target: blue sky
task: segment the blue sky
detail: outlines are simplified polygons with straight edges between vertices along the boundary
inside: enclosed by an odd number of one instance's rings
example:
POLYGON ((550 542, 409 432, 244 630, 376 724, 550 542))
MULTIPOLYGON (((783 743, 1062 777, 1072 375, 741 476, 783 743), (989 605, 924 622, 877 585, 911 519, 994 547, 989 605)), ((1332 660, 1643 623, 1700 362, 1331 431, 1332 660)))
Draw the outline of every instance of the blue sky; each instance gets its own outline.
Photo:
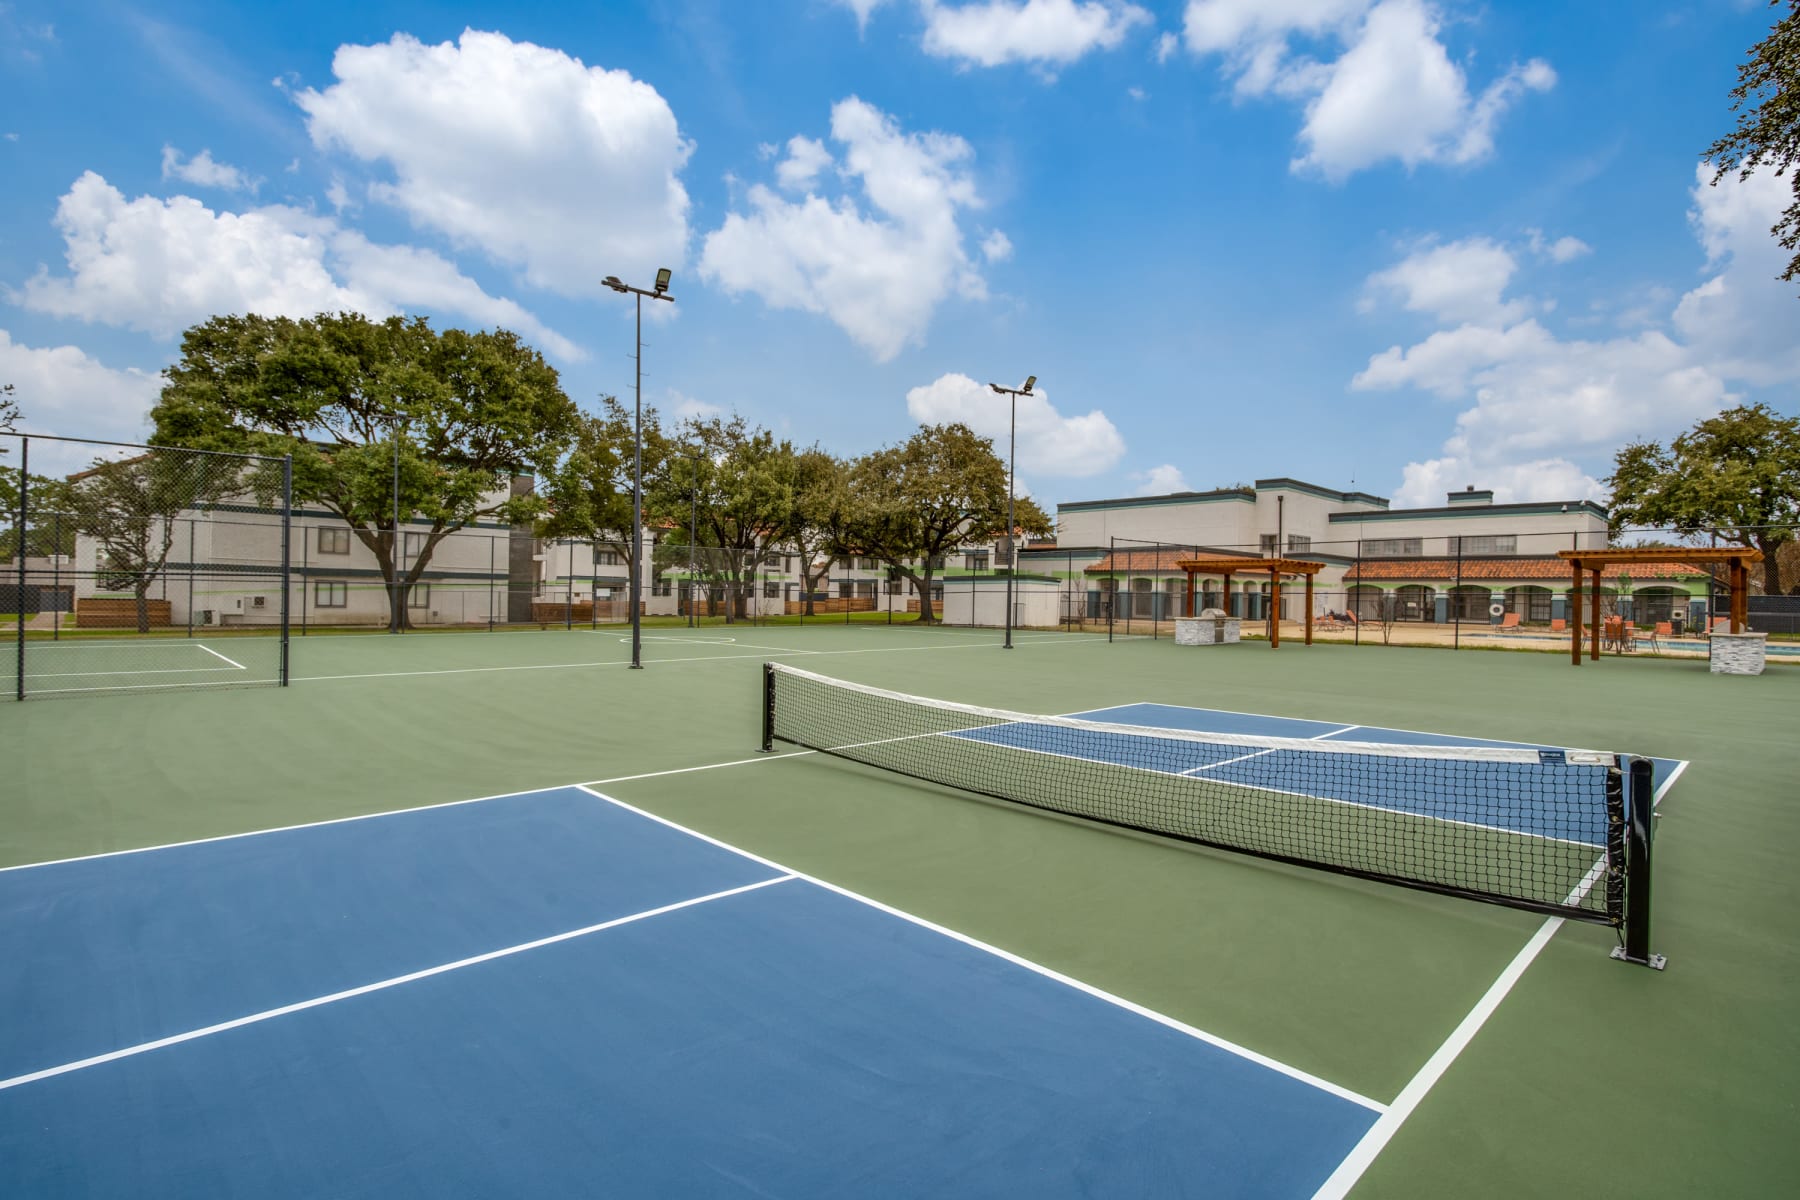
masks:
POLYGON ((1757 399, 1794 413, 1800 360, 1795 289, 1774 279, 1786 260, 1767 232, 1789 194, 1785 179, 1708 187, 1697 154, 1727 128, 1736 67, 1776 14, 1755 1, 1478 3, 1461 0, 667 0, 661 3, 204 3, 0 0, 0 380, 13 382, 31 430, 134 439, 184 327, 225 311, 427 313, 439 326, 510 326, 545 351, 578 403, 631 392, 631 305, 598 284, 609 273, 643 284, 668 265, 678 303, 646 309, 645 400, 668 414, 736 411, 798 442, 852 455, 904 438, 920 420, 964 419, 1005 444, 1006 410, 984 385, 1038 375, 1041 397, 1020 406, 1019 482, 1046 504, 1290 476, 1428 505, 1469 484, 1508 499, 1599 498, 1614 448, 1633 437, 1666 438, 1725 405, 1757 399))

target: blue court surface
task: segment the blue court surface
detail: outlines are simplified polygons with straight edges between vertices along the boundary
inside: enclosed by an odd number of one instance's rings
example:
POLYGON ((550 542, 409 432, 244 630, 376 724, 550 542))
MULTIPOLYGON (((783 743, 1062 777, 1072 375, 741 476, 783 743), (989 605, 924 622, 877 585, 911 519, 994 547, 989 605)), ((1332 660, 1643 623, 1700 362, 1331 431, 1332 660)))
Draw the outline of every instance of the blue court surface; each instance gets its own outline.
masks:
MULTIPOLYGON (((570 787, 0 872, 0 1181, 16 1196, 670 1196, 1310 1196, 1372 1127, 1384 1105, 983 945, 682 829, 587 789, 570 787)), ((1094 716, 1172 724, 1236 716, 1136 705, 1094 716)))

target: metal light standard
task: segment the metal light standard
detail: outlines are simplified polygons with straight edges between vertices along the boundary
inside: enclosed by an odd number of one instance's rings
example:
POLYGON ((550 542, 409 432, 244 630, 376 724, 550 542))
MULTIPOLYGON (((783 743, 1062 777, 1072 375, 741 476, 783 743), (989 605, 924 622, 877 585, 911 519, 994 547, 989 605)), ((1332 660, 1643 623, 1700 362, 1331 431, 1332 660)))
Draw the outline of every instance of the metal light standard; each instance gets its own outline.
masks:
POLYGON ((669 268, 662 268, 657 271, 653 290, 648 291, 625 284, 615 276, 608 276, 602 282, 614 291, 636 295, 636 331, 635 340, 636 376, 635 389, 633 518, 630 571, 630 600, 632 624, 632 669, 642 669, 641 658, 640 568, 641 552, 642 435, 641 426, 641 301, 643 297, 672 301, 673 297, 666 293, 672 276, 669 268))
POLYGON ((1011 414, 1009 428, 1008 495, 1008 524, 1006 541, 1008 556, 1005 639, 1004 648, 1011 649, 1014 606, 1014 576, 1016 564, 1015 538, 1017 529, 1014 508, 1015 467, 1016 457, 1016 400, 1021 395, 1031 395, 1037 377, 1033 375, 1028 377, 1021 388, 1015 389, 992 383, 988 385, 996 394, 1005 394, 1011 397, 1011 414))

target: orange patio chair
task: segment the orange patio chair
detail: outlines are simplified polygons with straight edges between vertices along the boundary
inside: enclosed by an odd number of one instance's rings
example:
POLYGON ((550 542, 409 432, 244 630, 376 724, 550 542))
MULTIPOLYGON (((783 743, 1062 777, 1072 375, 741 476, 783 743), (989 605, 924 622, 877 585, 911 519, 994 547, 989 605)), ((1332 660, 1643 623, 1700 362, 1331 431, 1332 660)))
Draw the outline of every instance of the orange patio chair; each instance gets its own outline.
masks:
POLYGON ((1509 612, 1504 614, 1499 624, 1498 628, 1502 630, 1508 630, 1517 628, 1520 624, 1520 614, 1513 612, 1509 612))

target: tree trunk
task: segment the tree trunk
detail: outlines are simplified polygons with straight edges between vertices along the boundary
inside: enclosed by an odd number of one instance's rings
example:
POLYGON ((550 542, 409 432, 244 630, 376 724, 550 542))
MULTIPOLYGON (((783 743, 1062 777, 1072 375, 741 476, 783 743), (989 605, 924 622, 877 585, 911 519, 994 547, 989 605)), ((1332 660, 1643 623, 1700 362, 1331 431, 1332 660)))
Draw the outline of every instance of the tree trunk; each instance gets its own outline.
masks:
POLYGON ((905 572, 919 586, 920 602, 920 624, 930 624, 938 622, 932 604, 931 580, 934 575, 927 556, 921 584, 919 576, 913 575, 909 572, 905 572))
POLYGON ((1766 532, 1756 535, 1757 548, 1763 553, 1763 573, 1765 594, 1773 596, 1784 594, 1779 556, 1781 542, 1774 540, 1766 532))
MULTIPOLYGON (((141 574, 134 586, 137 630, 140 634, 147 634, 150 630, 147 605, 147 592, 152 581, 151 577, 141 574)), ((24 620, 22 597, 20 619, 24 620)))

